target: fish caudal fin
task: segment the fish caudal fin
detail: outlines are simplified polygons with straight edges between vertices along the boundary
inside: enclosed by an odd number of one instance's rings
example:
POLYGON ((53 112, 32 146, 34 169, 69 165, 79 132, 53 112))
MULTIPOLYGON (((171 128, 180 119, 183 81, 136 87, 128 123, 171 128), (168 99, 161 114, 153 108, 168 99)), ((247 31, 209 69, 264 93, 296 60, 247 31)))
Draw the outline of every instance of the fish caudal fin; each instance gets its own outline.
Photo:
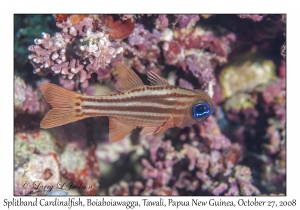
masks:
POLYGON ((40 89, 48 103, 52 106, 52 109, 49 111, 41 122, 40 125, 41 128, 50 128, 62 125, 79 120, 85 118, 81 113, 82 110, 80 100, 77 99, 81 97, 81 94, 68 90, 56 85, 49 83, 45 83, 40 85, 40 89))

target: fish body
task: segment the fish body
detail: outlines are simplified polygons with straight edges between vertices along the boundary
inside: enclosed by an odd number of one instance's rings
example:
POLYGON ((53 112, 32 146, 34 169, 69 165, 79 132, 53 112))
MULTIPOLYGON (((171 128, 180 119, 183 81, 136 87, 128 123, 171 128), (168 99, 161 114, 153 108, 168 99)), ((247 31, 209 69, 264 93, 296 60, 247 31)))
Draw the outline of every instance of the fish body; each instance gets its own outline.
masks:
POLYGON ((133 71, 118 61, 116 65, 118 75, 115 87, 119 92, 115 94, 99 96, 89 96, 70 91, 50 83, 43 83, 40 88, 46 99, 53 107, 47 114, 41 123, 41 128, 49 128, 62 125, 89 117, 105 116, 109 117, 109 136, 111 143, 122 139, 132 131, 135 127, 144 127, 140 135, 146 135, 155 134, 151 144, 158 145, 165 130, 172 127, 185 127, 203 121, 213 113, 215 109, 215 105, 212 99, 204 92, 200 90, 191 90, 171 85, 163 78, 151 71, 147 73, 151 86, 145 85, 133 71))

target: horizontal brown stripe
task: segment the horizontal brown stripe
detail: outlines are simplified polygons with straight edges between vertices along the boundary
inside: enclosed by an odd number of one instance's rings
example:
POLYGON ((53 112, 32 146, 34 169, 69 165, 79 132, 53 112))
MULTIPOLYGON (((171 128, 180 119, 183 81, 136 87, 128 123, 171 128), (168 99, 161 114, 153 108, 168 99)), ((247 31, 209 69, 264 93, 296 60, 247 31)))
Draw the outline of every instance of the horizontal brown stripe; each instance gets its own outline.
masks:
MULTIPOLYGON (((76 117, 85 117, 100 116, 117 117, 124 118, 128 117, 132 118, 141 119, 145 119, 145 116, 141 115, 135 115, 131 114, 119 113, 106 114, 104 113, 102 114, 98 112, 84 112, 80 114, 75 116, 76 117)), ((147 116, 147 119, 160 120, 166 120, 166 117, 164 116, 157 116, 153 115, 151 116, 147 116)))
POLYGON ((167 113, 165 114, 172 113, 177 113, 181 110, 177 109, 176 108, 176 103, 175 105, 173 101, 174 107, 172 108, 154 107, 152 106, 126 106, 120 107, 112 106, 108 107, 96 106, 82 106, 83 109, 87 110, 91 110, 116 111, 122 111, 141 112, 152 112, 153 114, 158 113, 167 113))
POLYGON ((117 119, 119 119, 130 124, 138 125, 140 127, 149 127, 149 124, 153 125, 151 127, 159 126, 159 125, 164 123, 168 118, 166 117, 161 119, 149 118, 150 117, 144 118, 137 118, 125 117, 121 118, 121 117, 117 119))
POLYGON ((145 86, 137 88, 134 89, 129 91, 128 93, 130 93, 142 91, 149 90, 153 91, 162 90, 170 90, 177 89, 180 87, 169 85, 162 85, 160 86, 145 86))
POLYGON ((194 95, 190 95, 177 93, 170 93, 172 94, 160 95, 154 95, 138 96, 134 96, 123 98, 82 98, 82 101, 97 102, 112 102, 110 103, 119 102, 138 101, 146 101, 155 99, 157 100, 162 97, 165 98, 191 98, 195 97, 194 95))
MULTIPOLYGON (((111 102, 102 102, 104 103, 108 103, 113 105, 126 106, 131 105, 131 103, 137 103, 135 104, 143 103, 145 104, 150 103, 154 103, 158 105, 156 106, 162 105, 171 106, 175 104, 177 105, 175 106, 181 106, 185 104, 187 105, 190 102, 180 100, 180 101, 173 97, 174 98, 160 97, 154 97, 152 98, 146 98, 148 99, 138 101, 134 100, 128 100, 124 101, 120 99, 119 101, 111 102)), ((85 105, 88 106, 98 106, 102 107, 103 106, 100 101, 88 101, 92 103, 97 103, 97 105, 85 105)))

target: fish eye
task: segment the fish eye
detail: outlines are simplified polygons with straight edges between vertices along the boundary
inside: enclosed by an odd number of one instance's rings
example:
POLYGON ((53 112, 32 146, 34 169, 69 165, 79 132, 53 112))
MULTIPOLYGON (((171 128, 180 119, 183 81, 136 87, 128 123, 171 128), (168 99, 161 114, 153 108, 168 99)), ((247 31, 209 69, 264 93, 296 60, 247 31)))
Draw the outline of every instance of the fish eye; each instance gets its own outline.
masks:
POLYGON ((199 118, 204 116, 208 114, 209 114, 210 110, 210 105, 206 102, 202 102, 194 105, 192 110, 192 114, 194 118, 199 118))

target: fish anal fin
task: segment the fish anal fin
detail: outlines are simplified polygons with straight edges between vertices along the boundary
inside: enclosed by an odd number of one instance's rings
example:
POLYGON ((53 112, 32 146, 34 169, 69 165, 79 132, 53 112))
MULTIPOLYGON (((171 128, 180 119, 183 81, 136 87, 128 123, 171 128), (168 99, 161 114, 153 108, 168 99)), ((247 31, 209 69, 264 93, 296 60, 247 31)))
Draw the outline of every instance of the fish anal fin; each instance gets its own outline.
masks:
POLYGON ((127 66, 120 62, 117 62, 116 64, 116 68, 118 76, 117 77, 117 81, 115 84, 115 89, 119 91, 123 91, 138 87, 142 86, 144 85, 140 78, 139 78, 133 70, 127 67, 127 66))
POLYGON ((158 128, 156 127, 144 127, 140 133, 140 135, 148 135, 155 134, 157 132, 158 128))
POLYGON ((83 119, 86 117, 82 114, 82 110, 80 104, 79 98, 83 97, 82 95, 72 91, 68 90, 56 85, 49 83, 44 83, 40 85, 40 89, 46 100, 53 108, 49 111, 41 122, 40 125, 41 128, 49 128, 56 127, 62 125, 79 120, 83 119))
POLYGON ((109 120, 109 141, 111 142, 115 142, 121 140, 129 134, 129 133, 136 127, 122 122, 116 119, 117 118, 110 117, 109 120))
POLYGON ((168 85, 170 84, 166 81, 168 80, 166 80, 154 72, 150 70, 150 71, 147 72, 147 76, 149 81, 150 81, 150 85, 168 85))

